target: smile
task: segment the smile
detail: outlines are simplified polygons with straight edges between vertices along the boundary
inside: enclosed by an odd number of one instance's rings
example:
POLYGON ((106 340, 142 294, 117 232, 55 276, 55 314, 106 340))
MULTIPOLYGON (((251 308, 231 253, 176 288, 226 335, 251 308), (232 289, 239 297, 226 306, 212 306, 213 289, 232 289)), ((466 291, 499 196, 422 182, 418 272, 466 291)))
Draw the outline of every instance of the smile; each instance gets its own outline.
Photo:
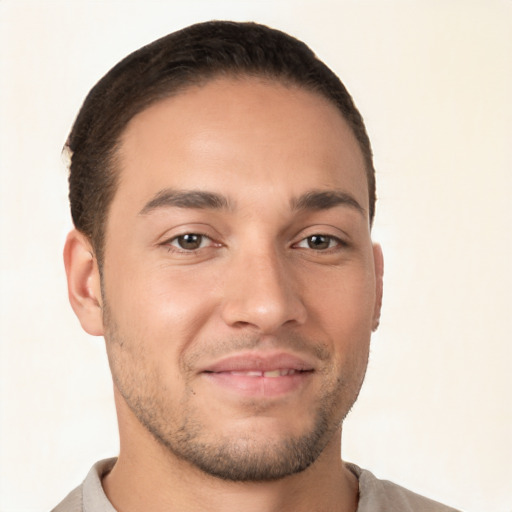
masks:
POLYGON ((236 371, 226 372, 232 375, 235 375, 251 377, 266 377, 271 378, 282 377, 292 375, 294 375, 302 370, 290 369, 275 369, 277 370, 261 371, 256 371, 252 370, 246 371, 236 371))
POLYGON ((237 397, 266 398, 276 398, 298 393, 306 386, 314 372, 313 364, 301 357, 287 353, 275 353, 269 354, 252 352, 232 355, 215 362, 202 370, 201 375, 205 377, 207 381, 221 392, 221 396, 225 393, 229 396, 237 397))

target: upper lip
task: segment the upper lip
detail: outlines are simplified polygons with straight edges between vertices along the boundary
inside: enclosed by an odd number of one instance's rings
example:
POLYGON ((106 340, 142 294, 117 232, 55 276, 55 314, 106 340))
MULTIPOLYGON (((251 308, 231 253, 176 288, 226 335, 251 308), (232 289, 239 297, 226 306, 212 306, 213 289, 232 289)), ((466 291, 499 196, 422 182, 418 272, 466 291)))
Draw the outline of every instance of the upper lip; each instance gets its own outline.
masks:
POLYGON ((280 369, 292 369, 298 371, 310 371, 314 370, 313 364, 306 358, 285 352, 261 353, 263 352, 243 352, 224 357, 209 365, 202 368, 201 372, 217 373, 228 372, 260 371, 265 372, 280 369))

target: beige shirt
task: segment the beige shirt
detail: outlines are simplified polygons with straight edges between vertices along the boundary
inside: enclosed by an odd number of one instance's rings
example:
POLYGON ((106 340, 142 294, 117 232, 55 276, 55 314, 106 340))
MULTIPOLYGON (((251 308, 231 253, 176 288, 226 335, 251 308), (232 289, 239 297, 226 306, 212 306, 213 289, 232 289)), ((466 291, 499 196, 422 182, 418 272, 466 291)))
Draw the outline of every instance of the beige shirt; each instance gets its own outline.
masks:
MULTIPOLYGON (((364 470, 353 464, 347 464, 350 470, 359 478, 359 501, 357 512, 459 512, 454 509, 443 505, 412 492, 391 482, 377 479, 371 472, 364 470)), ((110 471, 116 460, 115 458, 100 461, 93 466, 81 486, 72 491, 52 512, 117 512, 106 497, 101 484, 101 478, 110 471)))

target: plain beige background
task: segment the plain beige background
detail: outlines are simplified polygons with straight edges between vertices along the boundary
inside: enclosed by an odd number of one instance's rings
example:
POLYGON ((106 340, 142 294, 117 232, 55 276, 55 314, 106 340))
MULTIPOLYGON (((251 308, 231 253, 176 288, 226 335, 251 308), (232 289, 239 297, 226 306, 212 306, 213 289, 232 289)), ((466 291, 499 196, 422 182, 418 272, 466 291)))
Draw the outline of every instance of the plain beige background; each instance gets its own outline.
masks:
POLYGON ((59 153, 83 98, 92 85, 123 56, 150 40, 191 23, 213 18, 261 21, 301 37, 338 73, 352 93, 365 118, 374 147, 379 196, 374 238, 382 243, 386 260, 385 295, 382 324, 374 339, 367 381, 359 400, 346 423, 343 447, 345 458, 412 489, 469 512, 512 512, 512 347, 510 321, 512 314, 512 213, 510 209, 512 193, 512 4, 511 0, 311 1, 50 1, 32 2, 0 0, 0 107, 0 228, 1 268, 0 341, 0 512, 47 511, 82 480, 94 460, 116 454, 117 436, 110 381, 102 340, 84 335, 67 302, 61 248, 70 224, 66 195, 66 172, 59 153))

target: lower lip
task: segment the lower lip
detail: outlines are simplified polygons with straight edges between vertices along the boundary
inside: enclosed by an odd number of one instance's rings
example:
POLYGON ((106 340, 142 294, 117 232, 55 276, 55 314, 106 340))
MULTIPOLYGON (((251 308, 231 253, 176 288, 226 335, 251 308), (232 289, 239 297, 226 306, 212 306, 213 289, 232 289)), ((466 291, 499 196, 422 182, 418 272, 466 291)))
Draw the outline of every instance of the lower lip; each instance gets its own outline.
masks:
POLYGON ((313 372, 304 372, 296 373, 291 375, 275 377, 253 376, 234 374, 227 372, 220 372, 216 373, 202 373, 205 377, 215 384, 242 396, 255 397, 263 397, 268 398, 277 397, 288 394, 301 389, 310 378, 313 372))

